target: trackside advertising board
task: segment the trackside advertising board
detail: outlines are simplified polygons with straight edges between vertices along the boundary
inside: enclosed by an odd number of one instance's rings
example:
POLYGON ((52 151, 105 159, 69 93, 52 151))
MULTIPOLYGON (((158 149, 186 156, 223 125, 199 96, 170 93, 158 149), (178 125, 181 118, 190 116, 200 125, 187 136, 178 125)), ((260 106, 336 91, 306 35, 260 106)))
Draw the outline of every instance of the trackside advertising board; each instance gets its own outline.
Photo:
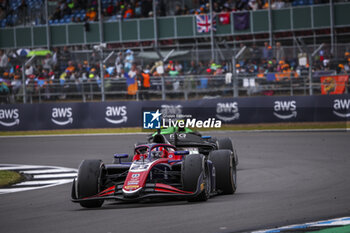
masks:
POLYGON ((208 99, 185 101, 124 101, 92 103, 55 103, 0 105, 0 131, 66 129, 97 128, 146 127, 153 128, 152 120, 159 120, 162 115, 164 119, 160 123, 164 125, 173 124, 173 121, 167 120, 164 116, 174 116, 178 119, 189 116, 193 119, 188 121, 190 125, 206 124, 213 128, 219 128, 220 125, 229 124, 260 123, 289 122, 311 122, 334 121, 350 121, 350 94, 341 95, 302 96, 288 97, 251 97, 212 99, 208 99))

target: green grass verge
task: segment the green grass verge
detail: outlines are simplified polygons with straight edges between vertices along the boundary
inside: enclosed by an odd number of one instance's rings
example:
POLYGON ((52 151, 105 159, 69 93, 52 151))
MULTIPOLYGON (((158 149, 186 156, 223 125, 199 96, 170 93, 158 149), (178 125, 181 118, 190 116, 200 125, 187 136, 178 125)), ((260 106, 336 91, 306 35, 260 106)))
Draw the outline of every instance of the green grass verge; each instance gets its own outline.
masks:
MULTIPOLYGON (((228 125, 224 125, 219 129, 197 129, 200 131, 223 130, 279 130, 318 129, 343 129, 350 128, 350 122, 312 122, 310 123, 275 123, 253 124, 242 124, 228 125)), ((11 136, 34 135, 53 135, 76 134, 105 134, 112 133, 110 134, 119 133, 137 133, 141 132, 150 133, 155 132, 155 130, 144 130, 140 127, 131 127, 129 128, 114 128, 92 129, 78 129, 56 130, 49 130, 27 131, 6 131, 0 132, 0 136, 11 136)))
POLYGON ((5 187, 10 185, 13 184, 20 182, 23 178, 19 173, 12 171, 0 171, 0 187, 5 187))

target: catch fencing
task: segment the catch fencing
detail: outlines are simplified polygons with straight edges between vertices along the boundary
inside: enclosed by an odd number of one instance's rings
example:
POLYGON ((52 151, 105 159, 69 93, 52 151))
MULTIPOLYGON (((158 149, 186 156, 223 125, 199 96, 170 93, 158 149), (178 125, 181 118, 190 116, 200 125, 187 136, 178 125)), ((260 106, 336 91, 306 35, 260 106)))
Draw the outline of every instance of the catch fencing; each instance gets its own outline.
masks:
MULTIPOLYGON (((301 76, 295 77, 293 73, 279 77, 279 74, 274 74, 273 79, 265 76, 260 78, 255 75, 239 75, 235 77, 228 75, 192 75, 169 77, 151 77, 150 81, 151 87, 146 89, 139 83, 137 92, 132 95, 128 92, 128 86, 125 78, 111 78, 105 79, 104 86, 104 93, 107 100, 168 100, 181 99, 186 100, 202 98, 212 98, 275 95, 293 96, 298 95, 309 95, 312 89, 314 95, 321 95, 321 76, 314 76, 311 84, 308 76, 301 76)), ((85 102, 96 101, 101 101, 102 92, 102 84, 100 79, 76 79, 63 82, 59 80, 40 82, 31 81, 27 82, 25 89, 26 103, 38 103, 68 100, 85 102)), ((13 84, 11 92, 0 95, 4 103, 19 103, 23 102, 23 86, 19 80, 17 84, 13 84)), ((348 82, 336 85, 343 85, 344 89, 343 93, 348 93, 350 87, 348 82)))

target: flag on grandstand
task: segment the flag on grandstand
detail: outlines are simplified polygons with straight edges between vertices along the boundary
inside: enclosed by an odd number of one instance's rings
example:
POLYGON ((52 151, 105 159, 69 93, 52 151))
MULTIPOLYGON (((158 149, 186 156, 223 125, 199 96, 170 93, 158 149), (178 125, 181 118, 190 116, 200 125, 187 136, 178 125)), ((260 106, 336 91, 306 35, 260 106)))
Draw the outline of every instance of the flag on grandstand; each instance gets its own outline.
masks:
POLYGON ((219 22, 224 25, 225 24, 230 24, 230 13, 226 12, 222 13, 220 13, 219 16, 219 22))
POLYGON ((275 81, 276 79, 275 73, 267 73, 266 78, 267 81, 275 81))
POLYGON ((244 12, 240 13, 234 13, 234 29, 237 30, 241 30, 248 29, 250 26, 250 12, 244 12))
POLYGON ((23 57, 27 56, 27 54, 31 51, 28 49, 19 49, 16 51, 18 56, 22 56, 23 57))
POLYGON ((349 76, 345 75, 339 75, 337 76, 327 76, 321 77, 321 93, 322 95, 335 94, 343 94, 345 90, 345 87, 348 82, 349 78, 349 76))
POLYGON ((213 19, 213 23, 212 21, 213 26, 212 28, 211 21, 211 15, 198 15, 196 16, 197 28, 197 32, 200 33, 206 33, 210 32, 211 29, 213 29, 213 31, 216 31, 216 18, 214 14, 213 19))

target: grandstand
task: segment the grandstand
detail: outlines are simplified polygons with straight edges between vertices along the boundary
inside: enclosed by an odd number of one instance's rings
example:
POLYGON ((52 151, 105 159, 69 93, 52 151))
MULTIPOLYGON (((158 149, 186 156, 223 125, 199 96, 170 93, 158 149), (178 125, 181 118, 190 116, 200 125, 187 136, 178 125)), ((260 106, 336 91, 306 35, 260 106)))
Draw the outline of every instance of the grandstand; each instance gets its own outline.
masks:
MULTIPOLYGON (((110 0, 91 1, 69 0, 56 1, 30 0, 8 0, 1 3, 0 10, 0 70, 2 102, 50 101, 68 99, 89 100, 130 98, 196 98, 206 96, 276 95, 307 95, 324 93, 324 85, 322 77, 345 76, 350 72, 350 48, 349 44, 350 20, 347 15, 350 10, 350 3, 339 1, 298 0, 290 1, 275 0, 226 1, 216 0, 198 1, 184 0, 180 1, 148 0, 132 1, 110 0), (30 57, 21 55, 26 54, 28 50, 46 49, 52 51, 44 56, 37 56, 29 61, 30 57), (150 87, 145 87, 141 70, 150 77, 150 87), (137 66, 134 72, 129 73, 134 62, 137 66), (144 95, 151 90, 152 96, 144 95), (136 76, 129 80, 131 74, 136 76), (200 20, 204 20, 201 27, 200 20)), ((341 93, 348 92, 348 78, 341 82, 341 93)))

